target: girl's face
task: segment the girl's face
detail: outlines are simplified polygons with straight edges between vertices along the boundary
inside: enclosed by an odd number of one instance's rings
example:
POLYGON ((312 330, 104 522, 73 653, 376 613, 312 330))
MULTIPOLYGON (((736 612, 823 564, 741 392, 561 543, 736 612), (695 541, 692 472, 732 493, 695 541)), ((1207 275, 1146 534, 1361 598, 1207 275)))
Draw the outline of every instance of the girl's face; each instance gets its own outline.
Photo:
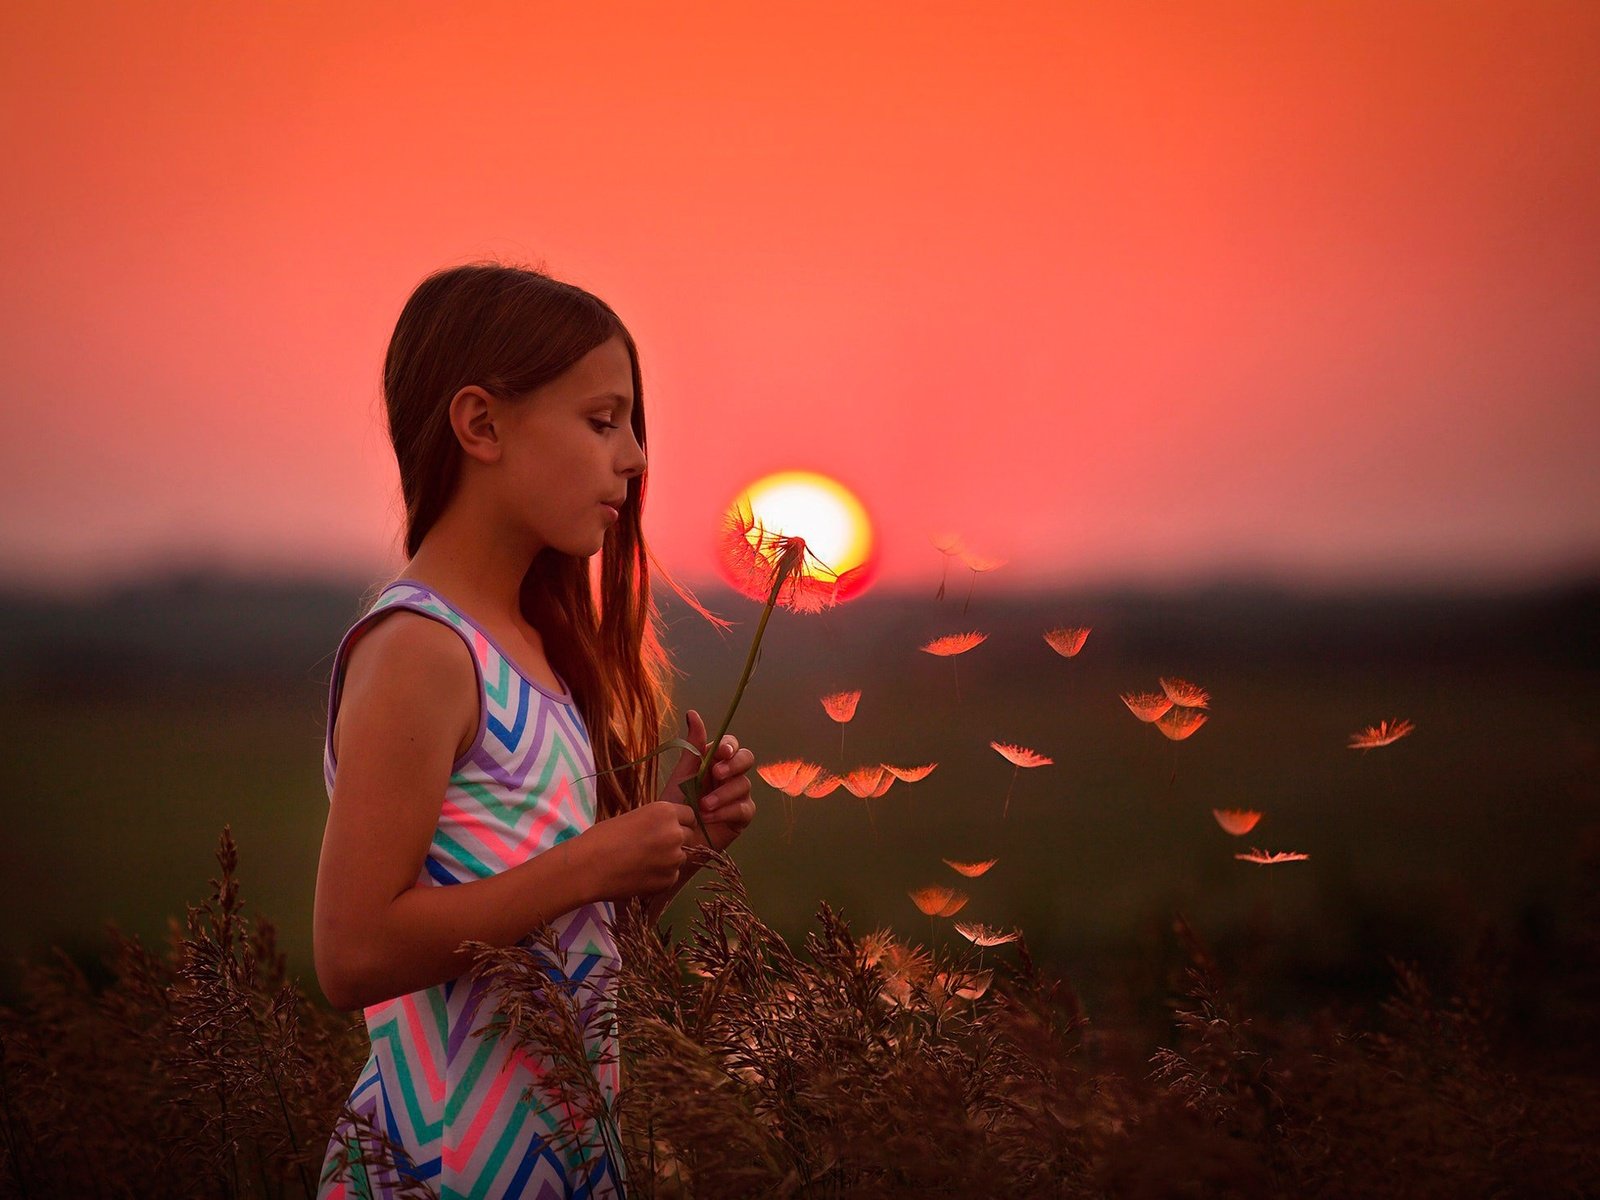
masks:
POLYGON ((500 480, 513 519, 525 522, 537 543, 574 556, 589 557, 601 550, 607 531, 618 521, 618 511, 628 498, 630 481, 645 472, 645 456, 632 428, 634 398, 630 357, 622 339, 615 337, 597 346, 559 377, 501 411, 495 422, 499 432, 504 424, 500 480))

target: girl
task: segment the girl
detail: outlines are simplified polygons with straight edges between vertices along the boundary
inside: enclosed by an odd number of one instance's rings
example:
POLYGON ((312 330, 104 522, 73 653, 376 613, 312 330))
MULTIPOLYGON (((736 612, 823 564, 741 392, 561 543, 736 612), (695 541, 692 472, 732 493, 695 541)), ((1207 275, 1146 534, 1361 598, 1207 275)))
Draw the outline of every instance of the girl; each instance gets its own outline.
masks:
MULTIPOLYGON (((314 907, 314 959, 319 982, 335 1007, 362 1009, 373 1049, 350 1094, 350 1109, 369 1123, 363 1152, 377 1158, 373 1129, 392 1145, 399 1172, 367 1174, 359 1162, 364 1133, 343 1115, 327 1147, 320 1198, 432 1194, 448 1197, 621 1196, 624 1164, 604 1157, 586 1175, 581 1150, 557 1146, 559 1105, 520 1103, 521 1092, 541 1074, 537 1063, 483 1034, 496 1006, 456 947, 467 938, 501 946, 522 942, 546 919, 558 930, 567 980, 590 979, 602 1004, 617 954, 608 928, 618 900, 635 896, 655 918, 691 875, 685 848, 706 843, 676 785, 699 767, 687 751, 657 794, 653 761, 596 775, 653 750, 668 697, 642 528, 645 428, 639 361, 633 339, 611 308, 590 293, 527 268, 472 263, 424 279, 403 307, 387 351, 382 387, 405 502, 407 565, 342 637, 332 667, 324 762, 330 809, 320 857, 314 907)), ((726 736, 702 808, 713 848, 724 850, 754 819, 748 774, 754 755, 726 736)), ((614 1026, 588 1046, 603 1093, 613 1099, 620 1082, 614 1026)), ((688 741, 706 752, 706 726, 693 709, 686 714, 688 741)))

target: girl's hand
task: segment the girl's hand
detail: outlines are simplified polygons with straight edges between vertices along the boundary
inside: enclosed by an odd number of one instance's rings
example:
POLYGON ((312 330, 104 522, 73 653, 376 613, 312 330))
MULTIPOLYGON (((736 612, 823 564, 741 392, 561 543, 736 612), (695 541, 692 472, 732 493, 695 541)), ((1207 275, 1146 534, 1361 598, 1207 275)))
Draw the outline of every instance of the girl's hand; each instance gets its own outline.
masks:
MULTIPOLYGON (((754 753, 739 746, 737 738, 728 733, 717 748, 712 768, 699 803, 701 815, 711 839, 710 848, 722 852, 746 829, 753 820, 755 806, 747 773, 755 762, 754 753)), ((682 802, 685 798, 678 784, 693 777, 699 769, 701 759, 683 750, 660 798, 682 802)), ((697 710, 686 711, 687 741, 706 752, 707 730, 697 710)), ((687 844, 703 846, 708 843, 691 817, 687 844)))

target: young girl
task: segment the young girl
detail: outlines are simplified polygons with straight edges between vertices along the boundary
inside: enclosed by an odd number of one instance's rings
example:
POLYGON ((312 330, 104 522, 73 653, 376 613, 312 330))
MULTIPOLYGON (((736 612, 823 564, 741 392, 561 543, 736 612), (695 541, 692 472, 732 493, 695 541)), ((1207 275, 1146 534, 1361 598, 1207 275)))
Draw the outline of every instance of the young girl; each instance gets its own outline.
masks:
MULTIPOLYGON (((588 292, 529 269, 477 263, 437 272, 421 283, 402 309, 387 351, 382 384, 405 503, 408 564, 342 637, 332 667, 324 763, 330 806, 315 890, 314 955, 318 980, 334 1006, 363 1010, 373 1049, 351 1092, 350 1107, 399 1149, 399 1175, 363 1171, 356 1148, 381 1159, 370 1137, 341 1120, 329 1142, 319 1198, 432 1194, 447 1197, 621 1196, 624 1164, 606 1159, 585 1174, 580 1150, 558 1147, 559 1105, 519 1102, 540 1068, 484 1028, 496 1005, 457 947, 468 938, 500 946, 523 942, 546 919, 558 930, 565 978, 606 980, 618 961, 607 927, 618 900, 637 896, 654 918, 688 879, 686 846, 706 844, 676 785, 699 767, 685 751, 659 794, 652 761, 598 776, 595 772, 645 756, 658 742, 668 696, 642 527, 646 426, 635 342, 611 308, 588 292)), ((752 822, 751 751, 724 737, 702 809, 713 848, 723 850, 752 822)), ((589 1046, 602 1091, 613 1099, 620 1084, 615 1025, 589 1046)), ((693 709, 686 714, 687 740, 706 752, 706 726, 693 709)))

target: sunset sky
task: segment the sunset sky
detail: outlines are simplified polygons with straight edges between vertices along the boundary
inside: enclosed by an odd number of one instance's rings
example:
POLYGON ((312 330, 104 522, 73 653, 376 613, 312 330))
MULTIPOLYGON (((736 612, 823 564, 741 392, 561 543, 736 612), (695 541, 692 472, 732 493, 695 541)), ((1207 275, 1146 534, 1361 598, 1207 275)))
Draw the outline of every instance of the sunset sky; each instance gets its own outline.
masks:
POLYGON ((1166 581, 1244 571, 1303 581, 1535 579, 1600 562, 1600 4, 1471 2, 890 4, 48 4, 26 0, 0 12, 3 269, 0 305, 7 434, 0 442, 0 578, 70 582, 188 560, 360 576, 400 565, 400 499, 377 386, 383 349, 405 295, 432 269, 485 256, 518 259, 593 290, 618 309, 641 347, 651 438, 649 533, 657 557, 687 581, 710 579, 717 514, 752 479, 783 468, 824 472, 852 488, 875 520, 884 584, 938 578, 930 533, 958 529, 976 551, 1009 558, 992 583, 1166 581))

